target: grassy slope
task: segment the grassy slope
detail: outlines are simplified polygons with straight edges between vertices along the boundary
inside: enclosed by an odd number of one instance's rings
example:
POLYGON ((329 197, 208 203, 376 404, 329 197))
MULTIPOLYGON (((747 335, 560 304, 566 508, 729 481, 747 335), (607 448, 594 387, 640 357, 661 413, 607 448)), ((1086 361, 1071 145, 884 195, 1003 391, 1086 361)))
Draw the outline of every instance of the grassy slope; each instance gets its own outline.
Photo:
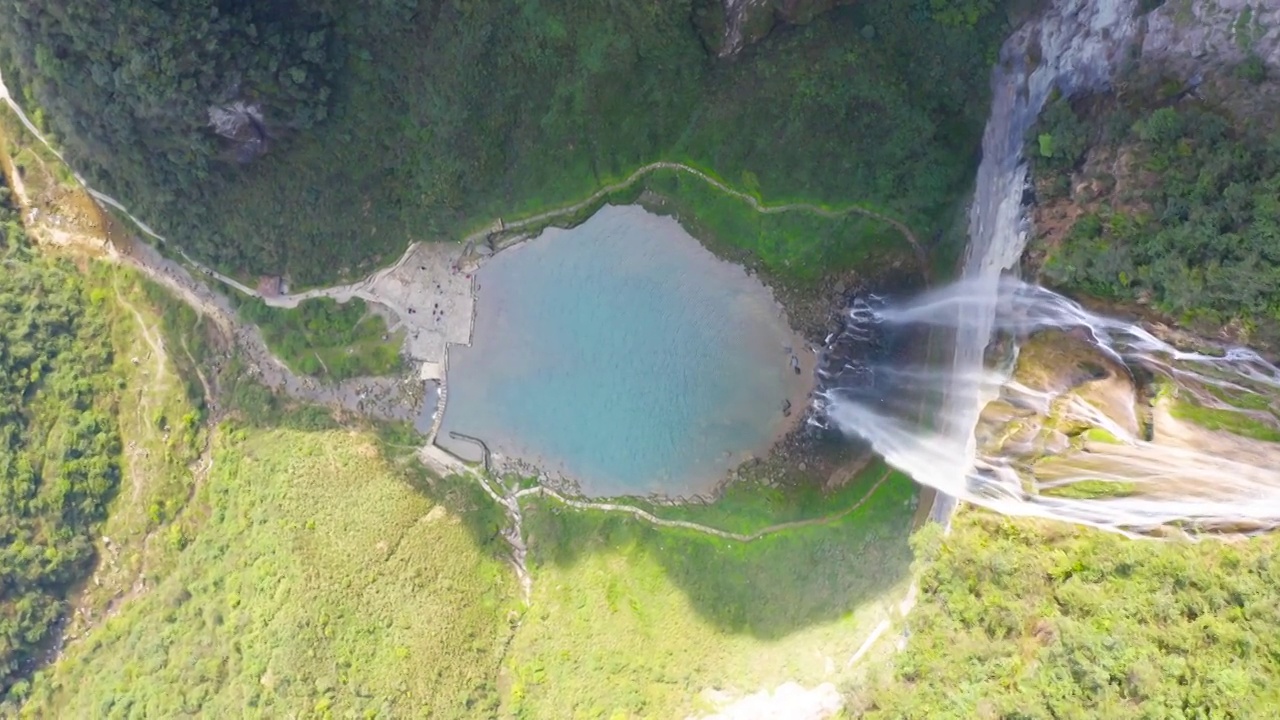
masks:
MULTIPOLYGON (((359 376, 392 375, 402 367, 399 350, 404 338, 403 331, 389 333, 385 317, 369 310, 364 300, 356 299, 341 304, 327 298, 304 301, 296 309, 273 308, 256 299, 246 299, 229 286, 219 288, 232 303, 238 305, 243 318, 259 326, 270 349, 296 373, 336 381, 359 376)), ((25 129, 7 106, 0 107, 0 135, 12 142, 13 162, 22 173, 27 192, 44 212, 66 212, 50 199, 80 194, 81 188, 60 161, 25 129)), ((174 301, 163 292, 154 288, 146 293, 150 302, 164 305, 167 311, 182 312, 183 305, 174 301)), ((178 350, 186 331, 180 329, 173 337, 178 350)), ((194 373, 187 372, 183 378, 188 384, 196 383, 194 373)), ((109 283, 108 274, 101 276, 109 283)))
POLYGON ((209 520, 191 539, 170 576, 87 639, 70 647, 64 659, 35 682, 37 692, 26 710, 33 715, 74 717, 165 716, 198 711, 216 716, 383 712, 405 717, 431 708, 442 717, 475 713, 494 701, 492 675, 508 632, 501 613, 510 601, 513 582, 502 564, 482 554, 457 518, 414 491, 392 472, 369 436, 350 432, 250 431, 221 431, 214 469, 195 501, 208 506, 209 520))
POLYGON ((857 471, 855 476, 833 491, 826 491, 812 474, 792 466, 783 467, 781 479, 772 485, 762 481, 742 479, 726 486, 716 502, 704 505, 696 503, 666 507, 647 507, 650 511, 666 519, 693 521, 728 531, 749 534, 777 524, 827 517, 849 509, 865 498, 890 469, 884 462, 876 459, 857 471))
POLYGON ((1175 400, 1170 405, 1170 412, 1173 417, 1191 422, 1207 429, 1224 431, 1245 437, 1271 442, 1280 442, 1280 430, 1274 417, 1269 422, 1242 412, 1224 409, 1204 407, 1193 402, 1184 400, 1175 400))
POLYGON ((100 561, 92 582, 86 583, 75 604, 88 615, 74 617, 68 631, 73 636, 79 635, 86 621, 99 618, 115 599, 130 592, 140 577, 162 577, 173 567, 196 518, 181 517, 195 480, 197 463, 206 439, 202 390, 188 386, 180 370, 185 368, 183 346, 165 341, 161 313, 167 310, 149 299, 160 291, 130 270, 94 263, 89 279, 92 294, 105 300, 101 307, 110 314, 114 355, 113 374, 119 378, 118 417, 125 448, 122 459, 123 481, 96 542, 100 561), (157 353, 148 342, 148 337, 162 349, 157 353))
POLYGON ((659 530, 612 514, 553 512, 551 506, 535 506, 526 513, 535 583, 533 605, 513 642, 506 668, 507 710, 523 718, 599 717, 678 717, 698 707, 697 696, 708 687, 748 693, 792 679, 811 684, 840 678, 845 663, 905 589, 910 553, 907 546, 914 488, 904 477, 894 476, 856 513, 831 526, 800 529, 745 545, 682 531, 659 530))
MULTIPOLYGON (((475 550, 476 529, 491 533, 492 518, 473 511, 446 541, 430 536, 402 549, 414 559, 452 557, 453 591, 434 612, 419 586, 371 579, 386 605, 419 598, 389 622, 391 630, 348 617, 319 629, 310 623, 346 598, 329 595, 305 569, 340 564, 338 576, 360 572, 369 559, 351 554, 349 538, 298 556, 310 521, 326 513, 357 528, 382 527, 397 514, 387 502, 363 511, 350 488, 330 504, 314 485, 375 476, 376 460, 322 434, 268 428, 299 416, 280 416, 277 402, 245 417, 259 428, 217 455, 216 470, 185 509, 181 503, 194 478, 183 463, 195 438, 183 436, 181 453, 157 418, 180 418, 199 409, 192 359, 204 356, 198 318, 157 289, 127 273, 99 272, 95 277, 101 291, 117 299, 117 347, 129 350, 119 371, 133 373, 126 399, 130 426, 138 429, 140 494, 118 501, 107 529, 123 553, 83 602, 96 611, 142 573, 152 586, 37 680, 28 714, 99 715, 171 714, 199 703, 209 712, 278 714, 291 711, 341 714, 355 705, 413 712, 403 694, 427 695, 426 685, 443 687, 428 702, 442 714, 488 715, 499 661, 476 662, 470 630, 485 648, 484 629, 501 632, 499 604, 475 603, 473 569, 509 591, 511 580, 502 567, 475 550), (419 646, 435 639, 415 620, 451 610, 466 616, 448 622, 460 635, 425 651, 466 657, 423 670, 419 646), (158 382, 141 327, 163 333, 169 358, 158 382), (248 455, 270 454, 274 468, 248 471, 248 455), (338 650, 366 659, 335 670, 334 641, 338 650), (480 687, 472 707, 448 701, 480 687), (297 475, 306 486, 287 489, 285 474, 297 475), (366 636, 362 632, 399 634, 405 641, 366 636), (231 521, 247 516, 260 520, 248 529, 231 521), (438 676, 432 671, 452 669, 464 677, 438 676), (270 595, 244 591, 249 585, 271 590, 270 595), (360 696, 342 682, 364 683, 360 696), (256 708, 241 704, 256 696, 256 708)), ((899 477, 856 514, 839 523, 741 547, 593 515, 573 519, 549 533, 547 509, 530 513, 539 593, 507 672, 506 709, 538 717, 560 717, 561 702, 582 712, 602 706, 662 714, 689 706, 700 689, 718 686, 748 691, 794 678, 827 679, 826 655, 837 669, 886 610, 880 596, 897 599, 905 576, 909 484, 899 477), (638 633, 659 646, 620 672, 615 663, 638 633), (674 682, 650 684, 687 662, 693 667, 674 682), (630 608, 654 608, 642 616, 618 617, 619 598, 630 608), (593 648, 578 661, 564 653, 593 648), (576 560, 568 558, 566 545, 578 547, 576 560), (616 687, 620 700, 599 689, 616 687), (578 590, 589 602, 572 601, 578 590)), ((822 498, 755 489, 708 507, 663 512, 742 530, 823 513, 822 498)), ((827 501, 842 507, 857 502, 882 468, 876 466, 827 501)), ((754 221, 804 230, 805 218, 751 216, 754 221)), ((402 487, 404 503, 431 504, 402 487)), ((243 404, 226 376, 232 406, 243 404)), ((711 223, 733 215, 709 213, 711 223)))
POLYGON ((910 618, 911 640, 896 662, 896 676, 856 696, 871 718, 1115 718, 1270 717, 1280 698, 1280 557, 1275 536, 1239 541, 1206 540, 1199 543, 1134 541, 1113 534, 1041 521, 1002 519, 975 510, 960 515, 945 540, 931 533, 922 544, 925 558, 920 601, 910 618))
MULTIPOLYGON (((68 637, 76 638, 131 592, 139 578, 163 575, 173 566, 192 517, 181 517, 194 481, 194 467, 206 440, 203 391, 192 369, 195 356, 204 353, 204 335, 192 311, 131 270, 98 262, 88 262, 82 275, 90 301, 89 311, 102 317, 110 328, 112 395, 122 443, 120 487, 93 542, 99 560, 91 578, 69 598, 75 610, 64 629, 68 637), (177 319, 184 319, 181 334, 169 332, 177 319)), ((22 173, 27 194, 47 213, 52 203, 75 208, 75 199, 65 188, 76 187, 65 167, 42 146, 36 145, 7 107, 0 114, 0 138, 22 173)))
MULTIPOLYGON (((696 237, 716 252, 764 268, 774 277, 785 282, 803 284, 820 278, 829 272, 861 267, 886 265, 890 259, 902 258, 914 262, 911 248, 898 231, 885 223, 853 213, 833 219, 802 211, 766 214, 754 211, 744 200, 728 196, 699 179, 684 174, 667 171, 654 173, 643 181, 643 188, 662 200, 654 209, 674 215, 696 237)), ((761 194, 757 182, 749 178, 740 188, 771 205, 784 204, 761 194)), ((830 209, 844 210, 848 203, 834 203, 830 209)))
MULTIPOLYGON (((535 578, 533 605, 501 662, 515 582, 503 564, 479 549, 476 533, 491 534, 492 513, 474 512, 460 518, 417 492, 389 467, 374 437, 342 430, 236 429, 224 425, 217 434, 214 468, 180 517, 178 533, 157 535, 161 561, 150 560, 150 587, 35 679, 26 713, 33 716, 155 716, 194 711, 224 715, 416 714, 428 708, 442 717, 507 715, 555 718, 619 711, 629 716, 666 716, 700 706, 696 696, 707 687, 747 692, 793 679, 814 683, 843 677, 843 664, 903 592, 910 558, 906 543, 914 487, 895 475, 862 507, 837 524, 799 530, 744 546, 682 531, 660 530, 609 514, 554 512, 551 505, 532 504, 526 514, 535 578)), ((773 521, 811 515, 816 511, 804 498, 770 497, 773 521)), ((874 464, 849 486, 863 492, 884 469, 874 464)), ((111 522, 148 522, 122 503, 111 522)), ((771 518, 764 508, 736 502, 757 523, 771 518)))
MULTIPOLYGON (((404 339, 404 332, 389 333, 385 317, 371 311, 363 300, 353 299, 343 304, 326 297, 304 301, 295 308, 272 308, 254 297, 238 305, 241 317, 259 327, 269 348, 296 373, 337 381, 360 376, 391 375, 401 368, 399 349, 404 339)), ((230 296, 235 296, 235 290, 229 290, 230 296)))
MULTIPOLYGON (((767 272, 770 281, 803 290, 830 274, 857 268, 869 272, 903 263, 916 264, 914 249, 898 230, 887 223, 853 210, 857 207, 874 213, 878 206, 862 202, 814 203, 801 198, 795 202, 802 205, 780 211, 776 210, 794 203, 771 199, 761 193, 758 180, 749 171, 741 185, 727 180, 706 169, 699 170, 735 191, 750 195, 766 212, 762 212, 740 197, 734 196, 689 173, 663 168, 645 173, 628 186, 600 196, 570 214, 558 215, 544 222, 507 231, 506 236, 533 234, 548 226, 571 227, 585 221, 605 204, 641 204, 652 212, 675 217, 689 233, 721 257, 767 272), (815 207, 837 216, 828 216, 811 210, 815 207)), ((508 222, 521 218, 507 217, 508 222)))

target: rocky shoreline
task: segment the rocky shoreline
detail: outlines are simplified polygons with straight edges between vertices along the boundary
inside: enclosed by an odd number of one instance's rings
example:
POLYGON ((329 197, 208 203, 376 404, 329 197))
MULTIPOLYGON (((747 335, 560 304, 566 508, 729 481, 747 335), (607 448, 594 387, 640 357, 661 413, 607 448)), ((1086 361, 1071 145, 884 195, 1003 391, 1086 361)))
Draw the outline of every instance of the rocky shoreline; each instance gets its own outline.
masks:
MULTIPOLYGON (((635 496, 657 504, 673 504, 711 501, 718 497, 726 485, 746 475, 756 475, 748 470, 765 464, 781 452, 788 458, 802 456, 794 463, 806 467, 804 447, 811 403, 815 386, 813 380, 819 346, 812 338, 821 339, 816 328, 805 334, 797 333, 786 304, 770 285, 760 282, 768 297, 769 313, 776 313, 785 324, 790 338, 786 344, 790 368, 808 381, 790 383, 796 387, 776 410, 780 415, 779 428, 765 451, 759 451, 700 490, 674 495, 662 493, 635 496)), ((495 474, 537 479, 539 483, 568 496, 579 498, 587 497, 580 482, 535 459, 509 457, 496 446, 491 453, 487 447, 483 453, 487 469, 495 474)), ((463 248, 457 264, 465 272, 475 274, 489 260, 512 248, 536 239, 526 232, 511 233, 499 229, 481 242, 463 248)), ((759 284, 761 279, 756 270, 736 259, 712 252, 719 262, 736 269, 759 284)), ((711 250, 708 243, 689 232, 704 250, 711 250)), ((815 307, 824 300, 817 297, 813 303, 815 307)), ((449 440, 460 440, 451 433, 449 440)), ((477 458, 465 457, 470 462, 477 458)), ((647 204, 641 206, 651 211, 647 204)))

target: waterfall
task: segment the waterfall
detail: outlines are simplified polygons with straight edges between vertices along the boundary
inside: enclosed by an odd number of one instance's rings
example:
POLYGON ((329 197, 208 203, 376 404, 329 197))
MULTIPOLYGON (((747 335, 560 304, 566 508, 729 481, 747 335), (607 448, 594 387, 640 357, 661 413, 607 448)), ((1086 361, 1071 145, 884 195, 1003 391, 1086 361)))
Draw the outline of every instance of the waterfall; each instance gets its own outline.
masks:
POLYGON ((1023 340, 1040 333, 1023 347, 1029 361, 1038 354, 1048 359, 1016 375, 978 365, 941 367, 868 353, 850 363, 860 371, 833 384, 826 410, 832 422, 867 439, 892 462, 938 490, 1007 514, 1051 517, 1113 529, 1140 531, 1185 521, 1202 527, 1263 528, 1280 524, 1280 423, 1280 369, 1245 347, 1218 354, 1179 350, 1138 324, 1097 314, 1054 292, 1006 276, 996 281, 994 304, 986 277, 968 278, 915 299, 890 303, 881 298, 859 299, 852 313, 849 336, 871 346, 870 340, 920 326, 961 331, 981 311, 992 332, 1023 340), (932 396, 945 396, 941 409, 960 407, 935 430, 922 430, 912 414, 932 396), (1208 412, 1220 426, 1230 421, 1244 425, 1243 435, 1216 431, 1183 422, 1178 415, 1208 412), (974 417, 965 433, 954 431, 956 419, 974 417), (1150 401, 1150 411, 1139 414, 1143 401, 1150 401), (986 405, 986 413, 968 409, 986 405))
POLYGON ((1026 135, 1055 86, 1068 94, 1106 88, 1121 54, 1133 40, 1136 30, 1136 0, 1058 0, 1039 21, 1027 24, 1005 42, 992 78, 993 104, 983 138, 982 152, 969 219, 969 246, 961 276, 979 291, 977 306, 956 310, 952 387, 942 408, 944 438, 959 451, 954 455, 959 461, 937 487, 943 492, 959 487, 975 457, 974 427, 985 400, 994 397, 996 388, 985 383, 977 396, 962 385, 983 367, 983 354, 991 339, 1001 276, 1017 266, 1030 232, 1022 198, 1029 178, 1023 150, 1026 135))
POLYGON ((1008 514, 1051 517, 1119 530, 1146 530, 1175 521, 1273 526, 1280 523, 1280 481, 1270 469, 1280 462, 1280 447, 1248 446, 1237 458, 1214 465, 1216 454, 1205 449, 1157 445, 1085 406, 1074 409, 1117 440, 1116 446, 1077 454, 1093 462, 1109 457, 1105 471, 1096 467, 1051 479, 1038 476, 1034 468, 980 451, 978 433, 983 409, 994 400, 1044 404, 1067 399, 1019 385, 1011 376, 1017 357, 1017 339, 1045 326, 1086 332, 1097 349, 1123 366, 1180 379, 1208 379, 1192 366, 1212 366, 1215 382, 1228 382, 1248 393, 1273 389, 1264 378, 1279 378, 1274 368, 1244 348, 1222 359, 1178 352, 1134 325, 1092 315, 1063 297, 1012 280, 1030 232, 1023 199, 1028 187, 1028 167, 1022 151, 1027 133, 1054 88, 1068 95, 1107 89, 1121 58, 1135 40, 1139 21, 1134 0, 1059 0, 1039 19, 1023 27, 1005 42, 992 78, 993 97, 969 220, 969 245, 958 283, 906 305, 873 295, 855 299, 842 341, 869 349, 838 368, 824 368, 827 389, 821 408, 832 424, 867 441, 890 463, 938 492, 933 518, 946 521, 955 497, 1008 514), (1121 483, 1135 491, 1127 497, 1063 498, 1035 492, 1086 479, 1096 483, 1121 483), (949 338, 950 359, 929 357, 932 347, 909 359, 893 355, 903 343, 919 345, 922 338, 949 338), (1201 472, 1201 487, 1213 485, 1213 494, 1190 491, 1201 472), (920 407, 932 416, 921 422, 920 407))

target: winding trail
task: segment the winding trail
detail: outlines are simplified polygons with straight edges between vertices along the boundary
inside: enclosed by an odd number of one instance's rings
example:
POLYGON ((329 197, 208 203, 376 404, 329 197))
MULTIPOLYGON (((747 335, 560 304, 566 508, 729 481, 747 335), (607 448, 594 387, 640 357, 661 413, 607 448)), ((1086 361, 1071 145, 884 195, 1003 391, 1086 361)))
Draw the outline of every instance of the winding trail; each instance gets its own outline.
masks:
MULTIPOLYGON (((887 223, 897 230, 911 246, 927 282, 931 279, 927 252, 913 231, 903 222, 856 203, 836 210, 808 203, 765 204, 753 195, 733 188, 703 171, 680 162, 658 161, 640 167, 623 180, 603 187, 581 201, 509 222, 499 219, 463 238, 461 243, 465 247, 480 242, 494 232, 516 232, 532 227, 540 227, 561 218, 579 213, 611 194, 627 189, 645 176, 661 170, 675 171, 694 176, 723 193, 742 201, 760 214, 776 214, 790 212, 803 212, 835 220, 853 213, 887 223)), ((412 243, 396 262, 354 283, 264 298, 258 291, 183 256, 192 265, 243 293, 263 299, 269 306, 292 307, 305 300, 326 297, 342 298, 359 294, 408 261, 419 243, 412 243)), ((94 193, 96 197, 121 210, 119 203, 94 193)), ((141 229, 156 238, 161 239, 140 223, 141 229)))
MULTIPOLYGON (((153 335, 154 327, 149 326, 142 314, 122 293, 117 282, 113 277, 112 287, 117 303, 132 315, 146 346, 151 349, 146 359, 153 360, 154 369, 148 378, 148 389, 152 391, 162 390, 166 383, 169 358, 163 339, 157 333, 153 335)), ((139 392, 139 411, 143 425, 153 418, 152 396, 150 392, 139 392)), ((145 484, 136 472, 129 472, 132 490, 130 502, 136 505, 139 501, 145 484)), ((136 463, 135 454, 140 451, 130 442, 128 449, 131 464, 136 463)), ((134 356, 131 360, 135 365, 139 363, 138 357, 134 356)))
POLYGON ((722 530, 702 524, 689 521, 663 519, 637 507, 624 504, 583 501, 567 498, 551 489, 542 485, 524 489, 513 494, 517 498, 533 495, 542 495, 574 509, 626 513, 656 526, 685 529, 730 540, 747 543, 775 534, 800 528, 832 524, 844 518, 864 505, 893 473, 892 468, 886 468, 860 500, 845 509, 830 515, 780 523, 768 526, 754 532, 746 534, 722 530))
MULTIPOLYGON (((532 225, 538 225, 563 216, 580 212, 608 195, 626 189, 645 176, 659 170, 671 170, 692 175, 725 194, 736 198, 748 204, 755 211, 762 214, 774 214, 788 212, 804 212, 832 219, 837 219, 850 214, 858 214, 889 224, 899 231, 912 246, 923 267, 927 269, 926 254, 914 233, 902 222, 864 206, 855 204, 837 209, 831 209, 808 203, 765 204, 753 195, 735 189, 705 172, 683 163, 668 161, 658 161, 642 166, 631 173, 626 179, 603 187, 582 201, 502 225, 501 229, 508 231, 517 231, 532 225)), ((491 227, 474 233, 465 238, 463 242, 474 242, 494 231, 491 227)))
MULTIPOLYGON (((927 251, 912 230, 904 222, 856 203, 836 210, 809 203, 766 204, 753 195, 733 188, 703 171, 680 162, 658 161, 640 167, 623 180, 601 188, 583 200, 510 222, 499 219, 463 238, 460 245, 467 247, 483 240, 495 232, 515 232, 552 223, 557 219, 576 214, 614 193, 625 190, 647 175, 663 170, 681 172, 697 178, 725 194, 744 202, 759 214, 776 214, 790 212, 802 212, 831 219, 857 214, 885 223, 897 230, 910 245, 927 284, 932 285, 927 251)), ((265 296, 256 289, 196 261, 175 245, 175 249, 188 265, 245 295, 260 299, 270 307, 293 308, 303 301, 321 298, 344 300, 355 297, 378 302, 386 302, 368 290, 408 262, 421 242, 416 242, 409 245, 397 261, 356 282, 286 294, 265 296)), ((122 203, 89 187, 77 173, 77 178, 94 198, 119 211, 147 235, 156 240, 168 243, 168 239, 160 235, 139 219, 132 215, 122 203)), ((20 113, 6 95, 6 100, 20 113)))
POLYGON ((144 341, 151 350, 151 355, 154 359, 155 371, 151 382, 159 384, 166 380, 166 362, 168 355, 162 338, 158 334, 152 334, 156 329, 148 325, 139 310, 122 294, 118 285, 113 282, 113 288, 117 301, 133 315, 142 334, 144 341))
POLYGON ((823 516, 773 524, 750 533, 728 531, 692 521, 663 519, 645 510, 628 504, 587 501, 568 498, 550 488, 540 485, 512 492, 498 493, 482 470, 459 463, 449 469, 454 473, 472 476, 494 502, 505 508, 511 524, 503 533, 504 538, 512 548, 512 565, 521 584, 526 605, 531 601, 532 579, 527 567, 527 548, 522 531, 523 519, 520 498, 541 495, 573 509, 628 514, 653 526, 681 529, 736 542, 748 543, 773 535, 802 528, 829 525, 845 518, 865 505, 894 473, 893 468, 886 467, 880 476, 857 502, 838 512, 823 516))

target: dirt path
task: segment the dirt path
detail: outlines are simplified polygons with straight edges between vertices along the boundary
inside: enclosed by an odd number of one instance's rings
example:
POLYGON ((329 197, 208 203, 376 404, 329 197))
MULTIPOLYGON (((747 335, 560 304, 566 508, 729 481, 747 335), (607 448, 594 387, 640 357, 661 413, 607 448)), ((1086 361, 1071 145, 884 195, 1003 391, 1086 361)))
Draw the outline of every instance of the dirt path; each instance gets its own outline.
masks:
POLYGON ((217 395, 205 374, 200 367, 198 362, 189 349, 185 336, 181 340, 183 351, 190 363, 201 385, 203 394, 206 399, 207 404, 211 413, 217 415, 217 395))
POLYGON ((528 488, 514 493, 515 498, 538 494, 548 497, 562 504, 576 509, 626 513, 657 526, 684 529, 739 542, 750 542, 775 534, 800 528, 832 524, 840 520, 862 507, 892 474, 892 469, 886 469, 867 492, 859 501, 839 512, 825 516, 775 524, 747 534, 721 530, 707 525, 688 521, 663 519, 637 507, 625 504, 582 501, 567 498, 544 486, 528 488))
MULTIPOLYGON (((144 534, 136 540, 131 539, 132 531, 123 526, 124 538, 116 537, 114 541, 104 534, 100 542, 95 567, 82 588, 71 595, 69 620, 50 660, 56 660, 68 648, 87 637, 116 615, 130 602, 148 592, 154 585, 156 542, 162 542, 166 533, 183 521, 213 466, 213 450, 218 424, 215 396, 198 365, 187 350, 183 339, 183 348, 200 378, 207 407, 215 409, 205 427, 201 444, 195 457, 187 466, 190 478, 185 499, 177 515, 166 522, 149 525, 144 534), (105 586, 111 589, 110 597, 97 595, 94 590, 105 586), (135 568, 121 562, 126 557, 137 563, 135 568)), ((157 397, 173 391, 173 385, 182 382, 169 363, 173 361, 157 325, 148 322, 142 311, 121 290, 117 276, 113 276, 112 288, 118 305, 130 314, 149 353, 146 366, 139 367, 131 386, 137 385, 136 420, 140 427, 150 426, 157 407, 157 397)), ((131 490, 127 506, 137 509, 142 506, 144 493, 150 480, 141 460, 150 455, 140 437, 131 439, 127 447, 128 461, 125 466, 131 490)), ((140 365, 136 356, 128 361, 140 365)), ((135 346, 132 350, 139 353, 143 348, 135 346)))
POLYGON ((155 383, 162 383, 166 378, 167 373, 166 366, 167 353, 162 339, 155 334, 156 328, 147 325, 141 313, 120 291, 119 287, 113 284, 113 288, 117 301, 131 313, 136 320, 144 340, 151 350, 151 357, 154 361, 155 371, 151 381, 155 383))
MULTIPOLYGON (((167 243, 182 257, 182 264, 165 259, 148 244, 138 242, 139 262, 154 273, 189 269, 212 278, 246 296, 256 298, 271 307, 292 308, 309 299, 330 298, 342 303, 356 298, 385 307, 397 320, 392 324, 406 330, 404 353, 421 364, 422 379, 443 380, 448 345, 469 344, 474 321, 475 275, 458 270, 477 258, 468 258, 470 250, 494 232, 518 233, 526 229, 540 228, 558 219, 576 215, 609 195, 625 189, 653 172, 670 171, 691 175, 721 192, 743 202, 760 214, 799 212, 834 219, 854 214, 884 222, 897 230, 912 248, 927 285, 933 285, 926 251, 907 224, 859 204, 833 209, 807 203, 765 204, 754 196, 731 187, 701 170, 678 162, 660 161, 641 166, 623 180, 603 187, 583 200, 507 223, 499 219, 465 237, 459 245, 413 242, 396 261, 356 282, 280 295, 267 295, 196 261, 174 243, 167 243), (417 311, 433 307, 441 309, 438 318, 432 313, 417 311)), ((85 187, 95 199, 120 211, 143 232, 158 241, 168 242, 111 197, 85 187)), ((189 297, 188 288, 180 287, 174 290, 188 293, 187 302, 201 302, 205 299, 189 297)))
MULTIPOLYGON (((267 387, 284 392, 302 401, 343 409, 381 419, 413 420, 421 394, 416 383, 400 378, 356 378, 336 384, 326 384, 294 373, 271 352, 257 327, 241 322, 227 298, 193 277, 184 266, 164 257, 150 244, 135 241, 119 248, 97 234, 78 231, 65 225, 55 227, 56 217, 43 217, 28 224, 33 238, 42 243, 81 250, 93 256, 135 269, 166 289, 201 315, 214 323, 220 333, 239 348, 250 369, 250 374, 267 387)), ((162 340, 142 323, 143 334, 158 362, 163 350, 162 340)), ((210 387, 208 379, 201 376, 202 385, 210 387)), ((129 307, 140 320, 136 308, 129 307)))
MULTIPOLYGON (((922 272, 928 278, 930 274, 927 253, 917 237, 905 223, 859 203, 833 209, 807 203, 765 204, 753 195, 733 188, 703 171, 683 163, 670 161, 657 161, 638 168, 623 180, 603 187, 581 201, 510 222, 498 219, 484 228, 468 235, 461 241, 464 247, 481 240, 496 231, 517 231, 577 213, 613 193, 626 189, 645 176, 660 170, 669 170, 692 175, 725 194, 745 202, 757 212, 763 214, 802 212, 833 219, 855 214, 881 221, 894 227, 912 247, 922 272)), ((377 284, 379 280, 394 272, 409 259, 418 243, 413 243, 396 262, 357 282, 265 298, 257 290, 196 261, 174 244, 183 260, 199 272, 214 278, 248 296, 260 298, 273 307, 293 307, 305 300, 324 297, 350 297, 377 284)), ((131 213, 123 203, 90 187, 82 176, 72 170, 74 176, 92 197, 120 212, 148 237, 163 242, 170 242, 131 213)), ((12 97, 0 76, 0 99, 8 104, 31 134, 61 160, 62 156, 44 137, 12 97)))
MULTIPOLYGON (((626 189, 647 175, 660 170, 670 170, 692 175, 725 194, 745 202, 755 211, 762 214, 776 214, 790 212, 803 212, 834 220, 855 213, 886 223, 895 228, 911 246, 923 273, 929 279, 929 267, 927 253, 917 237, 905 223, 856 203, 836 210, 808 203, 766 204, 754 196, 731 187, 701 170, 679 162, 661 161, 641 166, 622 181, 605 186, 581 201, 510 222, 498 220, 462 239, 462 247, 473 245, 496 231, 517 232, 526 228, 541 226, 560 218, 576 214, 611 194, 626 189)), ((298 293, 263 298, 258 291, 187 258, 192 265, 245 294, 263 299, 267 304, 276 307, 293 307, 305 300, 325 297, 342 298, 356 295, 373 287, 408 261, 418 243, 413 243, 396 262, 355 283, 310 290, 298 293)), ((123 209, 119 202, 94 194, 118 209, 123 209)), ((148 234, 157 239, 163 239, 130 216, 148 234)))
POLYGON ((0 152, 0 169, 4 174, 7 180, 7 183, 13 192, 15 202, 21 207, 28 207, 30 203, 23 178, 12 166, 12 162, 7 153, 0 152))
MULTIPOLYGON (((512 564, 521 584, 526 605, 531 601, 532 579, 526 565, 527 549, 522 530, 523 518, 520 499, 536 495, 542 495, 570 508, 627 514, 655 526, 687 530, 732 541, 747 543, 780 533, 807 527, 828 525, 840 521, 866 504, 895 471, 888 467, 860 499, 852 505, 838 512, 824 516, 774 524, 750 533, 728 531, 692 521, 664 519, 645 510, 628 504, 586 501, 568 498, 542 485, 515 491, 499 493, 481 471, 447 457, 446 466, 450 472, 468 475, 474 478, 492 500, 506 510, 510 524, 502 534, 512 548, 512 564)), ((428 462, 429 466, 438 467, 438 463, 428 462)))
MULTIPOLYGON (((152 334, 155 328, 149 327, 141 313, 121 292, 117 284, 113 282, 113 289, 117 302, 131 313, 144 340, 151 351, 147 359, 152 360, 153 368, 147 384, 153 389, 159 389, 167 379, 167 366, 168 357, 163 341, 152 334)), ((143 391, 139 397, 140 424, 146 424, 152 415, 151 393, 143 391)), ((130 471, 132 489, 131 501, 134 505, 139 502, 146 482, 136 472, 130 471)), ((131 444, 129 450, 131 454, 138 452, 131 444)), ((136 467, 136 457, 130 463, 131 468, 136 467)), ((133 357, 130 362, 139 363, 138 357, 133 357)))
MULTIPOLYGON (((63 243, 92 245, 112 259, 129 264, 167 288, 216 324, 244 350, 262 383, 308 401, 334 405, 383 418, 411 420, 417 415, 416 402, 404 394, 406 389, 380 379, 360 379, 337 386, 322 385, 295 375, 269 351, 257 328, 240 322, 227 298, 193 277, 189 269, 217 280, 248 297, 259 298, 272 307, 291 308, 306 300, 325 297, 343 301, 356 297, 383 305, 396 314, 407 331, 406 352, 423 364, 424 377, 442 379, 447 344, 468 343, 474 315, 474 283, 461 283, 438 263, 431 265, 430 253, 418 253, 420 243, 412 243, 395 263, 375 272, 358 282, 264 298, 256 289, 201 264, 129 212, 128 208, 117 200, 90 187, 80 174, 70 171, 91 198, 125 215, 142 233, 175 249, 183 264, 164 257, 149 243, 135 242, 121 252, 114 252, 100 240, 85 242, 83 238, 61 237, 63 243), (445 327, 425 323, 428 313, 414 312, 417 305, 448 308, 445 327), (407 276, 399 271, 412 259, 431 271, 423 278, 407 276), (413 287, 436 285, 436 295, 415 293, 413 287)), ((752 195, 733 188, 701 170, 679 162, 661 161, 641 166, 623 180, 601 188, 583 200, 511 222, 500 219, 464 238, 459 253, 498 230, 510 232, 538 226, 579 212, 612 193, 625 189, 652 172, 667 170, 689 174, 763 214, 802 212, 833 219, 856 213, 889 224, 912 246, 926 281, 930 281, 927 252, 906 223, 859 204, 833 209, 807 203, 765 204, 752 195)), ((63 159, 15 101, 0 76, 0 99, 9 105, 29 132, 57 157, 63 159)))

